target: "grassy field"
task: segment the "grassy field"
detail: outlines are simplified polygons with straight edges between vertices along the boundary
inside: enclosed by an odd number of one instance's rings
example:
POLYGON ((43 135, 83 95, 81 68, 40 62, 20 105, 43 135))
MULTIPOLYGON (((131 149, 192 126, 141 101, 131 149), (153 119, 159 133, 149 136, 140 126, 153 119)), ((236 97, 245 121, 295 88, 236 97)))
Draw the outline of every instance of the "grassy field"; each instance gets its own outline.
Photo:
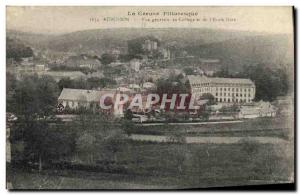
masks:
POLYGON ((171 134, 175 132, 187 136, 235 136, 239 137, 256 136, 262 136, 277 137, 285 139, 288 139, 289 137, 293 137, 293 125, 294 123, 292 119, 288 119, 283 117, 278 117, 274 118, 261 118, 245 120, 244 122, 240 123, 215 124, 195 125, 178 125, 170 126, 166 125, 154 126, 141 126, 137 125, 137 127, 128 132, 131 133, 136 134, 157 135, 167 135, 171 134))
MULTIPOLYGON (((104 166, 117 167, 122 167, 121 172, 115 171, 110 173, 98 171, 86 171, 70 169, 57 170, 53 169, 49 169, 39 173, 36 171, 26 171, 18 169, 8 169, 8 177, 11 182, 14 189, 123 189, 171 189, 194 188, 221 186, 243 185, 276 183, 281 182, 292 182, 292 176, 294 168, 293 160, 293 144, 283 145, 261 144, 250 142, 235 144, 170 144, 139 142, 132 141, 127 143, 117 154, 118 161, 104 166)), ((99 158, 98 165, 103 160, 99 158)))

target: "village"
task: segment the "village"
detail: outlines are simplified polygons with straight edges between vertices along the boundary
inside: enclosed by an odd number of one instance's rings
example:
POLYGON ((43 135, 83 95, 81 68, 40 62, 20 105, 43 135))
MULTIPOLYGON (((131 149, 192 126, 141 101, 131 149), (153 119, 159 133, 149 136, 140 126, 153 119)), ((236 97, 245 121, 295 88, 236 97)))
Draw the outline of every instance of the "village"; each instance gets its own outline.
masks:
POLYGON ((293 17, 294 7, 212 7, 189 6, 185 7, 102 6, 6 6, 6 110, 6 186, 8 190, 138 190, 217 188, 231 186, 256 186, 278 184, 292 184, 295 180, 295 107, 296 103, 293 17))
MULTIPOLYGON (((22 58, 20 62, 11 59, 8 71, 20 78, 25 75, 29 75, 50 76, 57 82, 62 84, 61 92, 57 100, 57 113, 60 118, 64 118, 64 115, 74 113, 81 107, 94 111, 102 111, 99 108, 101 94, 110 93, 114 94, 112 98, 117 94, 125 94, 129 96, 129 102, 121 108, 109 110, 114 117, 121 118, 125 116, 127 112, 130 112, 130 119, 136 122, 179 121, 207 121, 245 119, 264 117, 275 117, 277 113, 281 110, 282 105, 278 104, 279 101, 270 102, 261 100, 257 101, 255 97, 256 91, 256 87, 254 82, 248 78, 224 78, 215 76, 220 63, 219 59, 206 59, 200 58, 195 61, 195 56, 191 56, 185 51, 176 51, 170 46, 164 46, 160 45, 160 41, 154 37, 143 37, 128 41, 128 48, 115 48, 111 49, 100 58, 89 54, 82 54, 78 56, 72 53, 60 57, 49 55, 33 50, 33 57, 22 58), (198 109, 189 109, 179 110, 175 108, 169 109, 167 104, 166 109, 153 104, 149 107, 132 107, 128 111, 128 106, 134 95, 140 94, 142 99, 147 99, 148 94, 160 92, 157 95, 162 96, 163 83, 158 83, 167 78, 176 77, 168 87, 179 89, 178 85, 185 85, 183 91, 177 90, 176 93, 185 92, 189 98, 193 97, 194 102, 198 109), (81 82, 90 80, 93 86, 82 86, 74 88, 67 82, 81 82), (180 67, 175 65, 179 62, 186 61, 186 66, 180 67), (198 65, 194 65, 197 61, 198 65)), ((174 101, 178 108, 180 102, 178 98, 174 101)), ((173 94, 167 93, 167 99, 172 97, 173 94)), ((182 101, 183 104, 190 103, 182 101)))
MULTIPOLYGON (((183 121, 222 120, 245 119, 264 117, 275 117, 277 112, 277 108, 269 102, 260 101, 258 102, 252 102, 252 100, 246 103, 226 102, 210 102, 210 99, 198 99, 194 102, 196 106, 187 106, 180 109, 179 104, 185 105, 184 99, 182 100, 176 101, 177 95, 173 96, 167 99, 167 94, 165 94, 164 104, 170 105, 172 99, 174 102, 173 108, 165 110, 165 105, 157 104, 150 104, 151 107, 147 106, 149 101, 148 94, 148 85, 152 90, 155 84, 147 82, 142 85, 146 88, 142 88, 143 94, 141 94, 133 89, 122 87, 116 89, 104 90, 90 90, 72 89, 64 88, 61 93, 58 99, 58 110, 62 113, 70 113, 74 112, 82 106, 82 107, 96 111, 96 107, 101 112, 100 102, 101 96, 107 93, 112 95, 108 97, 112 104, 105 106, 109 106, 111 114, 117 117, 124 117, 128 111, 132 113, 132 120, 137 122, 158 121, 167 121, 167 117, 163 115, 170 113, 173 113, 173 118, 168 120, 183 121), (117 94, 125 94, 130 97, 128 101, 122 103, 121 107, 112 106, 116 101, 120 103, 120 100, 113 99, 117 94), (140 94, 140 100, 134 97, 140 94), (204 113, 208 114, 205 116, 202 114, 204 113), (169 103, 165 101, 169 99, 169 103)), ((158 95, 158 102, 163 101, 163 97, 161 101, 158 95)), ((140 89, 140 86, 135 86, 135 89, 140 89)), ((187 96, 189 94, 181 94, 187 96)))

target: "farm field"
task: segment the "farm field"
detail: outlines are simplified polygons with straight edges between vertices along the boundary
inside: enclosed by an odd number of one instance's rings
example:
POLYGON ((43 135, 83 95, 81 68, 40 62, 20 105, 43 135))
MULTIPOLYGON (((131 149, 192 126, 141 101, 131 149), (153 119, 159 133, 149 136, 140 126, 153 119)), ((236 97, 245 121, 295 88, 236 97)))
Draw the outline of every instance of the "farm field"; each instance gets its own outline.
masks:
POLYGON ((83 189, 157 189, 177 189, 240 185, 247 184, 247 185, 275 183, 287 183, 292 182, 293 176, 289 174, 294 170, 293 165, 293 144, 260 144, 255 142, 247 141, 235 144, 181 144, 141 142, 129 141, 122 151, 117 153, 117 157, 118 161, 105 164, 101 161, 94 165, 99 169, 79 170, 74 168, 60 169, 49 168, 44 170, 40 173, 35 170, 9 169, 9 176, 13 189, 76 189, 77 187, 83 189), (101 166, 110 167, 108 170, 98 171, 101 166))
POLYGON ((185 136, 200 136, 233 137, 246 137, 250 136, 263 137, 276 137, 284 139, 288 139, 293 137, 293 128, 294 122, 290 119, 286 117, 276 117, 274 118, 263 118, 251 119, 236 123, 229 123, 189 125, 181 125, 181 124, 169 126, 168 124, 152 126, 137 125, 137 127, 128 132, 132 134, 157 135, 171 135, 175 133, 185 136), (284 122, 288 120, 290 122, 284 122))

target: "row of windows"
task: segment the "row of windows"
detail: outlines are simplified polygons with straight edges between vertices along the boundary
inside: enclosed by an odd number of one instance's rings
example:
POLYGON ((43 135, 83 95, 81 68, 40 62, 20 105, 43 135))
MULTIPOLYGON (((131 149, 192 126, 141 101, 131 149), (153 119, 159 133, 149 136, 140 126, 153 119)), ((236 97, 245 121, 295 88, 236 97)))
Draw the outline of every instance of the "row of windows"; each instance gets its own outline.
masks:
POLYGON ((75 105, 76 107, 79 106, 77 107, 84 106, 86 106, 84 107, 89 106, 91 108, 97 105, 97 103, 86 103, 78 102, 70 101, 66 101, 66 106, 74 107, 75 105))
POLYGON ((234 102, 238 102, 236 103, 241 102, 241 103, 244 102, 251 102, 251 100, 249 99, 236 99, 232 100, 228 98, 229 99, 225 98, 216 98, 216 101, 221 102, 229 102, 227 103, 234 102))
MULTIPOLYGON (((228 89, 228 91, 232 91, 230 90, 235 91, 243 91, 243 89, 237 88, 221 88, 220 87, 220 91, 224 90, 225 91, 228 89)), ((245 93, 247 91, 246 87, 244 90, 245 93)), ((251 90, 249 87, 248 90, 249 93, 251 90)), ((217 92, 219 89, 219 88, 216 88, 217 92)))
MULTIPOLYGON (((235 92, 233 91, 240 92, 251 92, 251 88, 247 88, 246 90, 246 88, 242 89, 238 88, 216 88, 216 91, 230 91, 235 92)), ((207 91, 212 91, 212 88, 197 88, 199 89, 194 89, 194 91, 198 91, 202 92, 207 91)))
MULTIPOLYGON (((224 95, 222 96, 234 96, 234 94, 235 93, 222 93, 224 94, 220 93, 221 94, 216 93, 216 96, 220 95, 218 96, 220 96, 224 95)), ((237 93, 235 95, 237 97, 241 96, 239 97, 243 97, 243 94, 239 93, 241 94, 237 93)), ((248 97, 251 97, 251 95, 252 94, 248 93, 248 97)), ((244 97, 247 97, 247 94, 244 94, 244 97)))
POLYGON ((245 85, 241 84, 233 85, 229 85, 225 86, 227 85, 224 86, 224 84, 222 85, 217 85, 217 86, 214 84, 210 85, 209 83, 203 83, 201 84, 192 84, 193 87, 216 87, 223 88, 228 87, 226 88, 231 88, 235 87, 236 88, 247 87, 251 87, 254 85, 245 85))
POLYGON ((200 87, 205 86, 209 86, 209 83, 204 83, 202 84, 194 84, 191 86, 200 87))

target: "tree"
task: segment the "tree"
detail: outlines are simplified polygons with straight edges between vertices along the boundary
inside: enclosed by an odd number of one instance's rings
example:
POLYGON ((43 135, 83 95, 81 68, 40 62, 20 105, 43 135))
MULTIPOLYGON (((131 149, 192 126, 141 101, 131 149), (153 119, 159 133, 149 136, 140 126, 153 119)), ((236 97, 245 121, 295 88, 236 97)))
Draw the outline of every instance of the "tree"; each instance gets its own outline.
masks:
POLYGON ((136 56, 143 54, 148 54, 148 53, 143 47, 144 42, 147 40, 156 41, 158 48, 160 44, 160 41, 156 38, 152 36, 143 36, 145 37, 141 37, 134 39, 132 39, 127 42, 128 47, 128 51, 129 55, 136 56))
POLYGON ((89 157, 88 161, 91 163, 94 161, 94 154, 97 150, 98 148, 96 146, 96 138, 90 134, 86 132, 81 135, 80 135, 76 141, 76 150, 81 153, 87 154, 89 157))
POLYGON ((54 115, 56 110, 57 99, 59 94, 57 84, 53 79, 52 77, 47 76, 43 76, 39 78, 38 81, 35 92, 38 100, 38 106, 40 107, 39 112, 40 110, 41 115, 45 117, 54 115))
POLYGON ((128 54, 120 54, 119 58, 120 60, 120 61, 124 62, 128 62, 133 59, 139 56, 136 56, 128 54))
POLYGON ((208 105, 214 105, 215 104, 215 100, 214 96, 210 93, 205 93, 199 98, 202 100, 207 100, 209 101, 205 104, 208 105))
POLYGON ((257 65, 251 66, 247 66, 244 70, 240 76, 246 77, 251 79, 255 83, 256 87, 256 93, 255 100, 258 100, 271 101, 275 100, 277 96, 284 95, 288 92, 288 80, 287 71, 283 69, 271 69, 267 67, 264 65, 259 64, 257 65))
POLYGON ((8 58, 12 58, 16 60, 17 61, 21 61, 21 58, 32 57, 33 55, 33 50, 29 47, 25 46, 24 44, 17 40, 8 38, 6 40, 6 57, 8 58))
POLYGON ((208 120, 209 118, 210 113, 208 111, 204 110, 200 110, 199 113, 199 117, 200 117, 204 120, 208 120))
POLYGON ((16 78, 13 74, 7 73, 6 76, 6 111, 9 112, 13 112, 16 106, 16 101, 15 103, 14 95, 17 83, 17 79, 16 78))
POLYGON ((102 88, 110 86, 113 86, 117 84, 115 80, 111 78, 105 77, 104 78, 100 78, 99 81, 99 86, 102 88))
MULTIPOLYGON (((13 145, 20 141, 24 143, 23 160, 26 160, 28 162, 38 162, 40 172, 41 171, 44 163, 50 163, 63 157, 70 156, 74 150, 74 132, 70 131, 61 123, 57 121, 55 125, 50 125, 48 121, 44 120, 35 120, 27 121, 29 120, 20 119, 13 127, 11 130, 11 142, 13 145)), ((17 160, 16 158, 12 160, 17 160)))
POLYGON ((128 41, 128 51, 129 55, 134 56, 141 54, 145 54, 144 53, 142 45, 143 39, 141 38, 136 38, 138 39, 133 39, 128 41))
POLYGON ((93 89, 101 87, 103 87, 102 83, 101 82, 101 78, 96 77, 92 77, 87 79, 87 84, 89 89, 93 89))
POLYGON ((275 100, 277 96, 282 96, 287 94, 289 90, 289 82, 287 73, 288 71, 284 68, 271 69, 267 66, 263 64, 257 64, 245 66, 241 72, 236 74, 230 74, 227 69, 223 69, 215 74, 214 76, 230 78, 244 78, 251 79, 255 83, 256 89, 255 100, 260 101, 258 100, 271 101, 275 100))
POLYGON ((121 123, 121 127, 124 132, 128 135, 130 135, 133 129, 134 130, 136 128, 133 121, 131 120, 122 120, 121 123))
POLYGON ((35 76, 24 77, 21 81, 18 81, 16 85, 15 92, 12 97, 14 100, 16 107, 11 111, 19 117, 24 117, 30 119, 37 119, 46 118, 53 115, 56 109, 56 104, 59 91, 56 82, 52 78, 47 76, 39 77, 35 75, 35 76))
POLYGON ((116 60, 114 56, 110 54, 105 53, 101 55, 101 60, 100 60, 103 65, 107 65, 115 61, 116 60))
POLYGON ((192 68, 188 67, 184 68, 183 71, 184 71, 186 75, 193 75, 194 72, 192 68))
POLYGON ((73 88, 74 87, 73 82, 69 77, 65 78, 62 78, 60 81, 59 79, 58 86, 61 91, 63 88, 73 88))
POLYGON ((129 109, 128 108, 125 112, 124 117, 126 120, 132 120, 133 116, 133 114, 131 110, 129 109))
MULTIPOLYGON (((13 103, 14 107, 9 109, 11 112, 17 115, 18 119, 16 123, 12 128, 13 134, 18 135, 22 134, 22 136, 17 136, 19 141, 23 141, 25 145, 25 149, 24 150, 26 158, 31 161, 38 161, 40 170, 42 169, 43 161, 49 161, 55 159, 59 156, 68 154, 71 151, 69 146, 71 140, 65 132, 67 131, 62 132, 58 123, 54 119, 56 105, 58 93, 58 88, 56 83, 52 78, 45 76, 41 77, 35 76, 23 77, 20 81, 16 81, 14 92, 10 98, 13 103), (55 125, 50 125, 49 123, 57 124, 55 125)), ((15 141, 18 139, 12 139, 15 141)))
POLYGON ((182 82, 181 83, 180 77, 177 76, 179 75, 172 75, 172 74, 166 79, 159 79, 156 84, 157 86, 157 93, 160 94, 173 94, 188 93, 189 90, 186 84, 182 82))

